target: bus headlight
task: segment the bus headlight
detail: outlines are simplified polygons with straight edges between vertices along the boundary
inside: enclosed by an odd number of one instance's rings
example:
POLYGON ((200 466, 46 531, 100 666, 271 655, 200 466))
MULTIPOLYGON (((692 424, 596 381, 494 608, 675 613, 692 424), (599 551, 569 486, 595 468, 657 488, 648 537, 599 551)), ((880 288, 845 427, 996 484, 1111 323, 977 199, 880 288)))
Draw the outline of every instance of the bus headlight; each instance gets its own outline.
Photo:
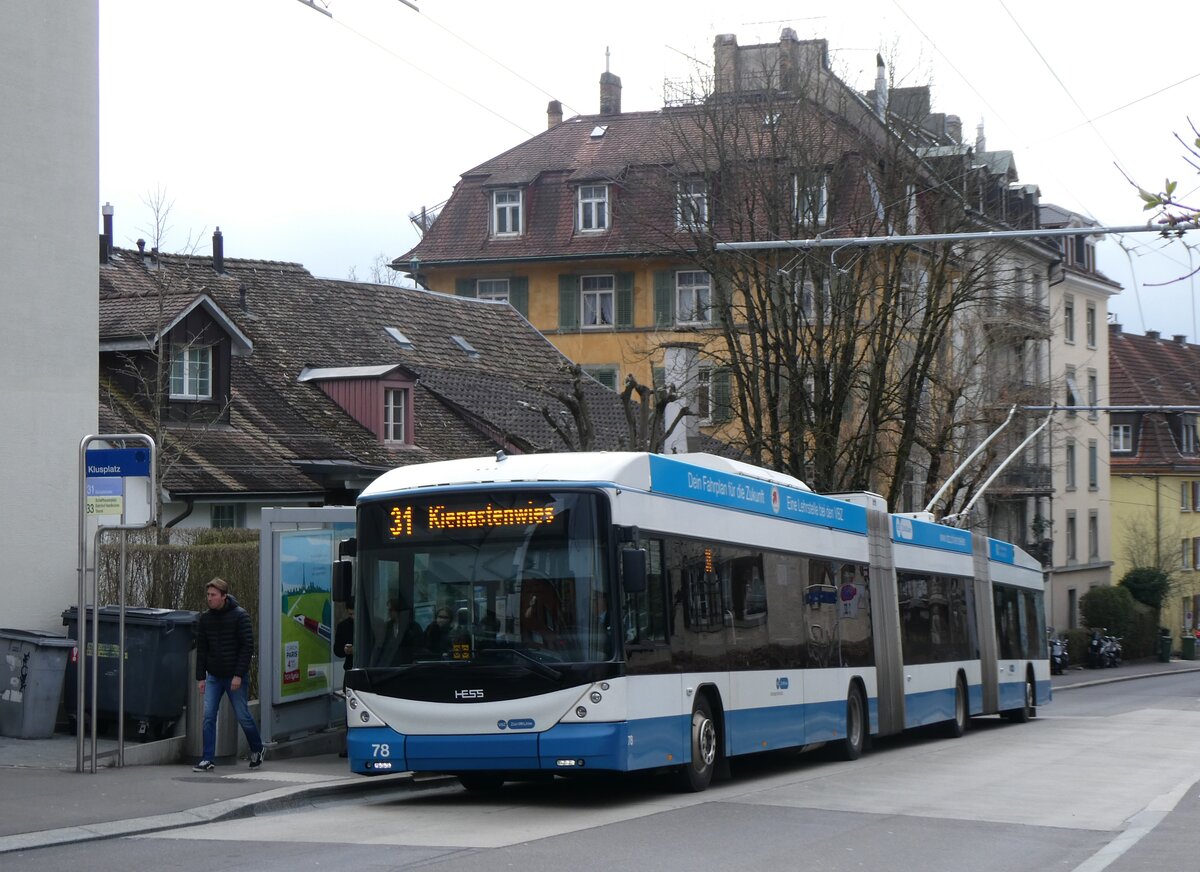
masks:
POLYGON ((578 718, 585 718, 588 714, 586 707, 581 705, 576 708, 575 712, 578 718))
POLYGON ((599 704, 602 700, 602 695, 597 691, 593 691, 590 695, 590 699, 593 704, 599 704))

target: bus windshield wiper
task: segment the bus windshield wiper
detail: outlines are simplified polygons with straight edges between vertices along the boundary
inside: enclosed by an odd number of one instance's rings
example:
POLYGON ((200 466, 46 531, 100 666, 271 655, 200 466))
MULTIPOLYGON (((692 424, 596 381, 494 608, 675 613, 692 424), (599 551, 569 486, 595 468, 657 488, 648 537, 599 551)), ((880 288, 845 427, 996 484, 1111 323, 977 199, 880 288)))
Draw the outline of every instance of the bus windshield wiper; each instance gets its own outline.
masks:
POLYGON ((476 650, 476 656, 487 655, 512 655, 513 662, 519 665, 526 665, 517 660, 528 662, 532 671, 557 681, 561 681, 563 677, 561 672, 543 663, 525 652, 512 648, 486 648, 476 650))

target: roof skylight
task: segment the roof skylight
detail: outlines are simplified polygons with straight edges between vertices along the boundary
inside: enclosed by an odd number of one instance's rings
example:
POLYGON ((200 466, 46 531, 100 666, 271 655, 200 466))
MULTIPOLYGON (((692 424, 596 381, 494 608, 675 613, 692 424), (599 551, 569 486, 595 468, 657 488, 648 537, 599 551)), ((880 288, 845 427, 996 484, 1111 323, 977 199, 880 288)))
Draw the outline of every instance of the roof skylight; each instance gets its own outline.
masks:
POLYGON ((463 337, 458 335, 451 335, 451 339, 463 350, 470 356, 477 359, 480 356, 478 351, 463 337))
POLYGON ((385 327, 386 333, 403 348, 410 351, 414 347, 413 343, 402 331, 395 327, 385 327))

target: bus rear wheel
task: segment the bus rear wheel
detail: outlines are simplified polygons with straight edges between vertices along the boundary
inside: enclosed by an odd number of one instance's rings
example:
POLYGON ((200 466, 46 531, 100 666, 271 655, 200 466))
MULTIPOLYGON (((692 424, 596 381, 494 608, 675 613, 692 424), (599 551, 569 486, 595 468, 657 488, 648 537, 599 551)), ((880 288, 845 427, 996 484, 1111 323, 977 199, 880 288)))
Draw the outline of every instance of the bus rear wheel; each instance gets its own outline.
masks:
POLYGON ((1036 717, 1036 699, 1033 679, 1027 676, 1024 686, 1024 703, 1021 707, 1009 710, 1005 714, 1010 721, 1021 723, 1025 723, 1036 717))
POLYGON ((853 685, 849 692, 846 705, 846 736, 834 745, 835 756, 839 759, 847 761, 857 760, 865 750, 867 730, 866 721, 866 709, 862 694, 857 685, 853 685))
POLYGON ((944 735, 949 738, 957 738, 962 736, 966 729, 968 721, 967 696, 964 679, 960 676, 956 681, 954 705, 954 715, 952 719, 944 723, 943 728, 944 735))
POLYGON ((700 792, 705 790, 711 782, 716 764, 718 752, 718 731, 707 699, 702 696, 697 699, 692 712, 690 733, 691 759, 681 767, 676 778, 678 787, 685 792, 700 792))

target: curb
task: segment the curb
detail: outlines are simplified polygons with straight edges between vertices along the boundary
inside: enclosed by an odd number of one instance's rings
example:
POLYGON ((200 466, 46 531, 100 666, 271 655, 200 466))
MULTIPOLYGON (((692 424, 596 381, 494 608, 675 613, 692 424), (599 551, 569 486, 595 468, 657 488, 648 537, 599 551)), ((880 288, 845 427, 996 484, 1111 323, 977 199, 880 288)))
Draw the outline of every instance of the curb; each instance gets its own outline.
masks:
POLYGON ((449 776, 416 779, 412 772, 368 777, 358 776, 313 784, 286 786, 178 812, 32 832, 0 837, 0 855, 12 852, 157 832, 165 830, 252 817, 256 815, 289 809, 309 801, 331 796, 346 795, 407 788, 416 790, 448 783, 449 776))
POLYGON ((1144 678, 1161 677, 1173 675, 1200 672, 1200 665, 1192 667, 1168 669, 1152 672, 1144 672, 1136 674, 1108 676, 1091 680, 1070 683, 1057 686, 1052 685, 1052 692, 1059 693, 1071 689, 1096 686, 1140 679, 1144 678))

